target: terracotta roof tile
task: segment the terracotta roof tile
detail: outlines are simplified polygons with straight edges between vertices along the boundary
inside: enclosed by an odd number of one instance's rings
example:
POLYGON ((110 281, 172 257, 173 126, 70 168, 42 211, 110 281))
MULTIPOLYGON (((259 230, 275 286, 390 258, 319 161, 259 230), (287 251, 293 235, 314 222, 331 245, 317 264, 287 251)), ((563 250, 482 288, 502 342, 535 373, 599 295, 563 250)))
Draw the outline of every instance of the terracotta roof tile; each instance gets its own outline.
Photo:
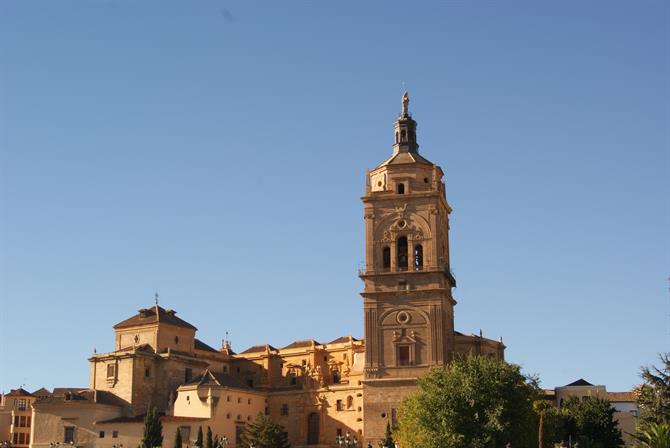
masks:
POLYGON ((4 395, 8 397, 11 396, 33 396, 33 394, 32 394, 26 390, 21 387, 17 389, 12 389, 8 394, 4 395))
POLYGON ((350 341, 354 342, 359 341, 359 340, 351 336, 343 336, 327 343, 329 346, 329 344, 346 343, 350 341))
POLYGON ((177 317, 175 310, 167 310, 157 305, 148 308, 139 310, 137 314, 119 323, 114 326, 114 329, 156 324, 160 322, 181 327, 197 330, 197 328, 189 323, 177 317))
POLYGON ((633 392, 628 391, 624 392, 607 392, 607 399, 612 402, 635 402, 636 400, 635 396, 633 392))
POLYGON ((314 345, 319 345, 321 344, 317 341, 313 339, 307 339, 303 340, 298 340, 282 348, 282 350, 286 349, 299 348, 310 347, 314 345))
POLYGON ((262 352, 268 350, 277 350, 276 348, 268 344, 264 344, 266 345, 259 345, 253 346, 240 353, 240 354, 244 354, 262 352))
POLYGON ((215 349, 196 338, 195 339, 195 349, 198 350, 213 352, 218 353, 218 350, 215 349))

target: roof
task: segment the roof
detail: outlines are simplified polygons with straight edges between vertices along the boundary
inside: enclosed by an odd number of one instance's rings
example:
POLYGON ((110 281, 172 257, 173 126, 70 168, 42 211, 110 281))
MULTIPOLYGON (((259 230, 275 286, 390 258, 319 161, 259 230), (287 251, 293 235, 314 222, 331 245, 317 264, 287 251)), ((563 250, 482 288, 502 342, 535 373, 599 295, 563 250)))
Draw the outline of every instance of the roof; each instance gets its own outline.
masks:
POLYGON ((328 344, 346 343, 352 341, 350 342, 354 342, 359 341, 359 340, 351 336, 343 336, 327 343, 328 344))
MULTIPOLYGON (((112 419, 101 421, 96 422, 96 424, 123 423, 143 423, 146 414, 136 415, 138 416, 128 417, 117 417, 112 419)), ((163 415, 159 417, 161 422, 180 422, 203 421, 208 419, 206 418, 191 417, 173 416, 167 416, 163 415)))
POLYGON ((319 345, 321 344, 317 341, 313 339, 306 339, 304 340, 298 340, 282 348, 282 350, 285 349, 302 348, 307 347, 311 347, 315 345, 319 345))
POLYGON ((26 390, 20 387, 17 389, 12 389, 9 393, 5 395, 6 397, 13 396, 33 396, 33 394, 32 394, 26 390))
POLYGON ((33 392, 32 395, 40 397, 49 396, 51 396, 51 392, 45 388, 43 387, 33 392))
POLYGON ((624 392, 607 392, 607 399, 611 402, 635 402, 636 400, 634 393, 630 391, 624 392))
POLYGON ((167 310, 157 305, 155 305, 149 308, 143 308, 139 310, 137 314, 115 325, 114 329, 126 328, 139 326, 152 325, 158 323, 163 323, 186 328, 197 330, 196 327, 176 316, 176 311, 169 309, 167 310))
POLYGON ((215 349, 200 340, 196 338, 195 339, 195 349, 197 350, 208 351, 218 353, 218 350, 215 349))
POLYGON ((420 155, 416 152, 399 152, 394 154, 388 159, 381 163, 377 168, 390 165, 402 164, 421 163, 432 165, 434 164, 420 155))
POLYGON ((276 348, 268 344, 263 344, 265 345, 256 345, 251 347, 240 353, 241 354, 246 354, 250 353, 263 352, 267 350, 277 350, 276 348))
POLYGON ((210 386, 216 386, 229 387, 243 389, 249 389, 249 386, 243 381, 230 375, 216 372, 211 372, 208 368, 203 374, 186 384, 187 385, 210 386))
POLYGON ((123 407, 128 406, 129 403, 115 395, 107 391, 87 389, 57 388, 51 396, 38 400, 38 404, 51 404, 67 402, 74 403, 95 403, 123 407))
POLYGON ((592 386, 594 385, 581 378, 580 379, 573 382, 562 387, 581 386, 592 386))

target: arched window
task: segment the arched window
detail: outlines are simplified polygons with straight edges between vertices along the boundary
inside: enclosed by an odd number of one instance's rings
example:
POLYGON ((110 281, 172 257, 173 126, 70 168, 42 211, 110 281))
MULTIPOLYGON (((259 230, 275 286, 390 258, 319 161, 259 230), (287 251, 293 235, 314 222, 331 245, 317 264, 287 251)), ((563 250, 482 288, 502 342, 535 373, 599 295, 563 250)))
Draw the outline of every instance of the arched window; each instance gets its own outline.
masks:
POLYGON ((395 135, 395 142, 396 144, 399 143, 399 134, 396 130, 395 135))
POLYGON ((409 138, 410 142, 414 142, 415 140, 415 133, 411 130, 409 130, 409 138))
POLYGON ((407 270, 408 266, 408 246, 407 237, 403 236, 397 239, 397 264, 398 270, 407 270))
POLYGON ((334 384, 339 384, 340 382, 340 375, 339 370, 335 369, 332 373, 333 381, 334 384))
POLYGON ((382 251, 382 265, 383 269, 390 269, 391 265, 391 251, 389 247, 385 246, 382 251))
POLYGON ((423 266, 423 250, 422 245, 418 244, 414 246, 414 269, 417 270, 421 270, 423 266))
POLYGON ((401 142, 406 142, 406 132, 403 128, 403 130, 401 130, 401 142))
POLYGON ((315 445, 319 444, 319 415, 316 413, 311 413, 308 417, 308 432, 307 445, 315 445))
POLYGON ((404 194, 405 192, 405 190, 404 183, 398 183, 397 186, 397 193, 400 194, 404 194))

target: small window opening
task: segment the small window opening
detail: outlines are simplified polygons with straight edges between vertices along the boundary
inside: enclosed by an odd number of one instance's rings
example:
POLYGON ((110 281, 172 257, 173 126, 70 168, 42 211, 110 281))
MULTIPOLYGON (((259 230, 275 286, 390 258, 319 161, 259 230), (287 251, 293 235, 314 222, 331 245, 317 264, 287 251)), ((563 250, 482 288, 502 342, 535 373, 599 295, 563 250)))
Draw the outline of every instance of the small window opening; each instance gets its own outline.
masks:
POLYGON ((408 346, 399 346, 398 349, 398 365, 402 366, 406 366, 410 365, 410 347, 408 346))
POLYGON ((401 134, 400 138, 401 142, 406 142, 407 138, 406 137, 406 132, 403 128, 403 130, 401 130, 401 134))
POLYGON ((342 411, 343 409, 343 404, 341 399, 337 399, 339 400, 336 400, 336 410, 338 411, 342 411))
POLYGON ((408 266, 408 244, 407 237, 403 236, 397 239, 397 264, 398 270, 407 270, 408 266))
POLYGON ((387 246, 383 248, 382 253, 382 267, 385 269, 390 269, 391 265, 391 252, 390 248, 387 246))
POLYGON ((340 382, 340 375, 339 370, 334 370, 332 373, 333 379, 333 383, 335 384, 339 384, 340 382))
POLYGON ((404 183, 399 183, 397 186, 397 193, 400 194, 404 194, 405 192, 405 188, 404 183))
POLYGON ((399 134, 396 130, 395 135, 395 142, 396 144, 399 143, 399 134))

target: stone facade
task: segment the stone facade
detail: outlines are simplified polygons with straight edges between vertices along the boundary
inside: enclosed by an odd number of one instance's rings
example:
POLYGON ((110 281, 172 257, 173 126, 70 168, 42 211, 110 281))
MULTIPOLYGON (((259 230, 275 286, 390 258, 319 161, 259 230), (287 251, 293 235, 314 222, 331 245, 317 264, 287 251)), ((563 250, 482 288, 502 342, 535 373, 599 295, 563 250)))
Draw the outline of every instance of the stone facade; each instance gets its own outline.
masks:
POLYGON ((234 446, 244 426, 261 411, 286 428, 292 446, 335 447, 337 435, 356 438, 359 447, 380 441, 388 422, 395 424, 400 400, 416 391, 416 380, 431 368, 445 365, 457 355, 481 354, 504 359, 504 343, 473 335, 468 336, 454 331, 454 281, 449 254, 449 207, 442 169, 419 154, 415 122, 408 111, 409 97, 404 94, 401 113, 394 125, 393 155, 367 174, 364 204, 366 262, 359 274, 362 282, 364 341, 347 335, 323 344, 312 339, 295 341, 282 349, 263 344, 235 354, 227 340, 216 350, 196 338, 196 327, 156 304, 115 325, 114 351, 93 354, 90 360, 90 388, 34 404, 33 420, 39 423, 31 445, 43 447, 68 435, 78 447, 138 445, 141 437, 141 417, 149 405, 157 407, 171 427, 163 432, 170 439, 178 427, 184 433, 184 443, 192 446, 198 426, 207 426, 234 446))

